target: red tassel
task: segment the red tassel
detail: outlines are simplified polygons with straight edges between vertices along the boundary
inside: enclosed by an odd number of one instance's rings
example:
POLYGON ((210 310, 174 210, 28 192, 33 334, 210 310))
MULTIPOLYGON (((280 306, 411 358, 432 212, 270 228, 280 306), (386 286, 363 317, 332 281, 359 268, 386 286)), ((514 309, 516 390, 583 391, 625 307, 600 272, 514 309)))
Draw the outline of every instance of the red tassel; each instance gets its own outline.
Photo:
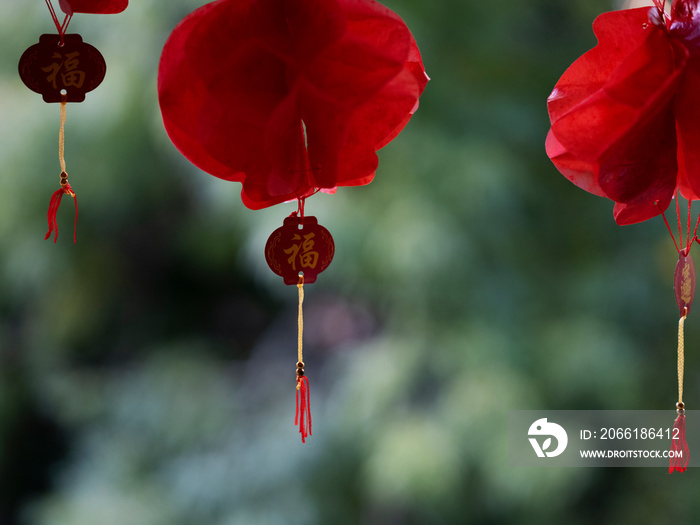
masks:
POLYGON ((669 474, 675 471, 680 472, 684 472, 687 468, 689 460, 689 451, 685 435, 685 431, 686 427, 685 422, 685 413, 679 410, 679 414, 675 421, 673 428, 672 443, 670 458, 669 474))
POLYGON ((58 231, 57 218, 57 213, 61 203, 62 198, 64 194, 69 195, 74 198, 75 206, 74 242, 76 243, 77 218, 78 212, 77 197, 67 180, 62 172, 61 177, 61 188, 52 194, 47 215, 49 229, 45 237, 45 240, 50 238, 52 231, 54 234, 54 243, 56 243, 58 231))
POLYGON ((305 443, 307 437, 311 435, 312 425, 310 410, 309 382, 306 376, 297 377, 296 411, 295 420, 295 425, 299 425, 299 432, 301 435, 302 443, 305 443))

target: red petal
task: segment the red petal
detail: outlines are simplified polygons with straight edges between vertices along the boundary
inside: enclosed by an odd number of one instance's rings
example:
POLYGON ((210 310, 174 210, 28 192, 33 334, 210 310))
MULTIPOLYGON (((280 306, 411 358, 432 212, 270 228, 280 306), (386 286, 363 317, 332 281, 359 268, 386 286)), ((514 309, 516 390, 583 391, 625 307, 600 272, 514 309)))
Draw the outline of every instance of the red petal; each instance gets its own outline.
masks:
POLYGON ((243 182, 243 200, 247 207, 261 208, 313 192, 318 188, 368 183, 377 165, 375 150, 395 136, 413 111, 427 80, 411 34, 397 15, 377 3, 366 0, 219 0, 192 13, 174 30, 162 54, 159 75, 159 96, 165 127, 178 149, 198 167, 218 177, 243 182))
POLYGON ((649 25, 643 29, 646 18, 646 9, 637 9, 629 11, 634 16, 626 18, 618 33, 625 33, 631 23, 640 44, 622 56, 614 56, 613 68, 609 68, 612 58, 592 52, 602 50, 614 51, 610 48, 618 44, 599 35, 600 45, 572 65, 557 85, 550 98, 550 113, 553 133, 566 149, 578 157, 590 161, 598 161, 608 150, 613 149, 642 123, 661 111, 670 110, 670 103, 679 82, 682 64, 676 66, 672 47, 664 29, 649 25), (602 71, 608 69, 603 79, 586 77, 598 65, 602 71), (585 60, 589 54, 595 55, 596 63, 585 60))
POLYGON ((631 52, 642 44, 647 35, 653 29, 641 30, 643 25, 647 22, 649 8, 634 9, 604 13, 597 17, 593 24, 594 32, 599 42, 597 46, 586 53, 573 63, 562 76, 548 99, 548 109, 551 121, 555 122, 588 97, 603 87, 618 66, 631 52))
POLYGON ((560 172, 568 179, 577 186, 589 192, 599 196, 608 197, 600 187, 597 180, 597 166, 588 162, 583 161, 575 157, 563 147, 550 130, 547 136, 545 145, 547 154, 560 172))
MULTIPOLYGON (((378 162, 375 152, 401 129, 417 106, 418 99, 427 81, 415 42, 402 20, 390 10, 376 3, 343 1, 347 25, 337 39, 308 63, 305 73, 299 80, 300 94, 299 106, 308 130, 309 155, 318 187, 329 188, 342 185, 361 185, 371 181, 378 162)), ((304 34, 313 33, 313 27, 304 28, 304 34)))
POLYGON ((115 14, 124 11, 128 5, 128 0, 59 0, 59 4, 62 10, 67 14, 80 13, 103 14, 115 14))
POLYGON ((677 172, 675 123, 672 112, 664 112, 647 122, 641 122, 610 151, 600 160, 598 181, 605 194, 617 203, 614 213, 617 224, 629 224, 644 221, 659 214, 668 207, 677 185, 677 172))

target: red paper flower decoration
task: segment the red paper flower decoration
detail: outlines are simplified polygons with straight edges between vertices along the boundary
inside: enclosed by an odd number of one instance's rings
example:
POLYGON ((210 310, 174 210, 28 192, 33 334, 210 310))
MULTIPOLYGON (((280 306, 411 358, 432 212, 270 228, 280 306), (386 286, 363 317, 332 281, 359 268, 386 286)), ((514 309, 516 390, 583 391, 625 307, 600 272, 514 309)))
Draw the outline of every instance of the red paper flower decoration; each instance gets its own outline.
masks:
POLYGON ((76 13, 105 14, 115 14, 124 11, 128 5, 128 0, 59 0, 59 4, 62 11, 68 15, 76 13))
POLYGON ((617 224, 630 224, 645 220, 664 212, 677 189, 688 200, 698 199, 700 192, 700 21, 699 0, 673 0, 670 17, 663 12, 663 0, 655 0, 656 7, 625 10, 601 14, 592 25, 599 44, 571 65, 556 85, 548 100, 548 108, 552 125, 546 143, 547 153, 561 173, 582 189, 615 201, 614 214, 617 224))
POLYGON ((196 166, 217 177, 243 183, 242 200, 247 207, 257 209, 308 196, 319 189, 368 184, 372 179, 378 162, 375 151, 390 142, 403 128, 418 105, 418 99, 428 81, 415 40, 399 16, 373 0, 217 0, 198 9, 183 20, 173 32, 165 46, 160 63, 158 88, 165 127, 174 144, 196 166))

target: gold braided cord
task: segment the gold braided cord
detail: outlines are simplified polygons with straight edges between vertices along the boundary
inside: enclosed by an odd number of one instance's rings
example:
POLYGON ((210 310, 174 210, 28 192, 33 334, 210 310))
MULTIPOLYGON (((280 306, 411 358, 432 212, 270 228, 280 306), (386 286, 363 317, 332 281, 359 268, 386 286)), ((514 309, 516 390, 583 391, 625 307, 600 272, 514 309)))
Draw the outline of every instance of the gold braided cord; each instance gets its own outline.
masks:
POLYGON ((66 101, 61 102, 60 111, 60 118, 59 141, 59 160, 61 167, 62 172, 65 173, 66 171, 66 165, 64 155, 65 131, 64 132, 67 115, 66 106, 66 101))
POLYGON ((300 277, 297 285, 298 289, 299 302, 298 311, 298 362, 303 364, 303 308, 304 292, 303 288, 304 280, 303 275, 300 277))
POLYGON ((685 315, 679 319, 678 338, 678 359, 677 363, 678 375, 678 403, 682 404, 683 388, 684 362, 684 324, 686 317, 685 315))

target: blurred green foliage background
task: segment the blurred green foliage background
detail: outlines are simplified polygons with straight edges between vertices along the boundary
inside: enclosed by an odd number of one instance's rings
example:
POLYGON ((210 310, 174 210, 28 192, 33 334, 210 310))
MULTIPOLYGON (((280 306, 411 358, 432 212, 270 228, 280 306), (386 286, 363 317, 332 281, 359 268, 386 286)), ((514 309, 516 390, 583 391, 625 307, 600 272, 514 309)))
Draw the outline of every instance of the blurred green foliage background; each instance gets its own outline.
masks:
MULTIPOLYGON (((611 203, 580 191, 560 176, 544 154, 547 94, 568 65, 596 43, 590 25, 597 14, 618 7, 604 0, 486 2, 387 0, 413 30, 431 79, 410 126, 380 153, 380 166, 373 184, 313 197, 306 206, 334 235, 337 249, 333 265, 306 292, 306 359, 312 394, 313 437, 303 446, 293 424, 297 293, 269 271, 262 255, 265 239, 296 206, 292 203, 253 213, 241 205, 238 186, 199 172, 177 153, 163 130, 157 102, 156 75, 161 48, 176 23, 204 0, 133 0, 124 14, 109 16, 76 15, 69 28, 102 51, 109 67, 106 81, 81 104, 69 105, 65 140, 68 172, 79 199, 78 244, 71 244, 73 203, 65 201, 59 213, 59 243, 43 241, 49 197, 58 186, 58 106, 46 104, 19 81, 16 68, 21 53, 54 28, 44 2, 21 0, 0 5, 0 163, 3 168, 0 196, 0 525, 490 524, 687 523, 700 511, 696 471, 670 476, 662 469, 511 469, 507 463, 507 411, 518 409, 668 409, 672 419, 676 391, 675 344, 677 313, 671 285, 676 253, 661 220, 622 228, 613 223, 611 203)), ((687 324, 686 398, 690 409, 700 398, 700 324, 691 316, 687 324)))

